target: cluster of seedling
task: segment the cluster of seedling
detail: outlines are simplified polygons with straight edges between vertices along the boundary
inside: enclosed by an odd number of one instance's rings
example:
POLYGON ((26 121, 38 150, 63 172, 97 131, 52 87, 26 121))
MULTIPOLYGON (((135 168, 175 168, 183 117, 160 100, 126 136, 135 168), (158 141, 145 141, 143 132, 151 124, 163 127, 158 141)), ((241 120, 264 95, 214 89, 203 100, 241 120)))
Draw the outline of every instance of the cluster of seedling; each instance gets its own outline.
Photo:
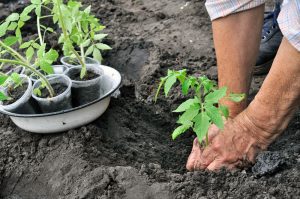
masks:
MULTIPOLYGON (((41 95, 41 89, 47 89, 50 98, 57 96, 55 92, 46 76, 54 73, 52 65, 56 62, 59 56, 58 52, 54 49, 50 48, 45 41, 48 34, 52 34, 57 36, 61 45, 64 56, 69 56, 76 64, 81 66, 80 78, 83 79, 87 73, 87 66, 85 61, 87 56, 91 56, 100 62, 102 59, 101 50, 107 50, 112 49, 107 45, 100 42, 108 35, 100 33, 105 27, 99 23, 99 21, 95 16, 91 14, 91 6, 84 8, 81 3, 73 0, 68 1, 65 5, 64 0, 31 0, 31 4, 25 8, 21 13, 11 13, 4 21, 0 23, 0 69, 8 65, 12 68, 25 67, 27 76, 34 75, 39 78, 41 82, 40 86, 34 90, 34 95, 41 95), (29 40, 24 40, 22 30, 27 23, 32 23, 32 20, 36 20, 37 34, 36 38, 29 40), (45 26, 42 22, 46 19, 51 20, 53 25, 52 27, 45 26)), ((8 73, 0 72, 0 85, 2 88, 9 87, 13 89, 21 85, 23 81, 19 74, 15 72, 8 73)), ((0 92, 0 101, 10 100, 12 98, 2 89, 0 92)))
POLYGON ((232 93, 228 95, 226 87, 218 88, 215 82, 209 79, 205 76, 196 77, 187 75, 186 70, 175 71, 173 70, 169 70, 167 76, 162 78, 155 96, 155 100, 156 102, 159 93, 163 86, 165 96, 167 97, 171 89, 175 84, 178 81, 181 87, 182 93, 185 96, 192 92, 193 98, 189 99, 185 101, 175 110, 172 112, 181 113, 177 122, 180 125, 172 132, 172 138, 175 139, 180 135, 187 131, 187 130, 191 129, 195 132, 200 143, 204 140, 206 145, 208 145, 208 130, 211 125, 214 124, 220 129, 223 129, 224 125, 224 120, 228 118, 229 112, 228 107, 224 106, 219 103, 221 99, 226 98, 235 102, 240 102, 245 98, 244 94, 234 94, 232 93))

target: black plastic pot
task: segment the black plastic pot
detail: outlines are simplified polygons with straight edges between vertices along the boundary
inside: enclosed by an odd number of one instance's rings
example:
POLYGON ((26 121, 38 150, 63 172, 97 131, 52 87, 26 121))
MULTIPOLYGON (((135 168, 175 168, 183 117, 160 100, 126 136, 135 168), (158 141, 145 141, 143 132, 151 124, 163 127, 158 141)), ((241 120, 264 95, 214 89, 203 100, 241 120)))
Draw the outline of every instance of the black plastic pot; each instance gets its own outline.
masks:
MULTIPOLYGON (((48 75, 47 78, 52 86, 56 84, 60 85, 64 85, 66 88, 62 93, 51 98, 44 98, 37 96, 33 93, 32 92, 32 97, 36 100, 40 108, 43 113, 49 113, 54 112, 71 109, 72 107, 71 87, 72 85, 71 79, 67 76, 62 74, 55 74, 53 75, 48 75)), ((41 84, 41 80, 37 80, 33 85, 33 89, 38 88, 41 84)))
MULTIPOLYGON (((34 114, 38 112, 38 108, 35 103, 33 99, 31 98, 32 90, 32 83, 29 77, 21 74, 20 76, 23 80, 23 84, 27 84, 27 88, 22 97, 17 100, 13 103, 12 104, 4 105, 2 101, 1 104, 1 108, 7 111, 12 113, 25 114, 34 114)), ((4 94, 5 93, 7 93, 7 91, 8 87, 7 87, 3 89, 4 94)), ((12 86, 14 85, 10 85, 8 86, 12 86)))
POLYGON ((65 74, 71 78, 72 82, 72 92, 73 106, 77 107, 88 103, 100 98, 101 96, 100 87, 100 83, 104 73, 102 69, 97 65, 87 65, 87 71, 89 71, 93 73, 98 75, 96 78, 89 80, 84 81, 80 81, 72 79, 74 75, 80 73, 81 69, 81 66, 75 66, 70 68, 65 74))

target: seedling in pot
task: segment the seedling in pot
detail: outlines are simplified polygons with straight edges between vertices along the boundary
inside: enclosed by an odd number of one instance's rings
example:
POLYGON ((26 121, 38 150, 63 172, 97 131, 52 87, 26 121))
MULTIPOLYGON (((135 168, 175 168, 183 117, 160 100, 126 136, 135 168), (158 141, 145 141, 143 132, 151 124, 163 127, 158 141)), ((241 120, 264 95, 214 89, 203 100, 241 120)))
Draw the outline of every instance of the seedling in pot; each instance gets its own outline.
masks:
POLYGON ((44 42, 45 33, 52 30, 40 24, 40 19, 45 18, 41 14, 41 10, 44 4, 46 4, 50 1, 44 0, 41 3, 41 0, 31 0, 32 4, 28 6, 23 10, 21 14, 17 13, 13 13, 6 18, 4 22, 0 26, 0 38, 5 36, 8 33, 14 32, 16 34, 13 36, 8 36, 4 39, 0 39, 0 64, 10 64, 16 66, 21 66, 25 67, 27 71, 34 74, 40 78, 45 82, 46 87, 49 91, 51 97, 56 96, 51 86, 48 81, 42 73, 38 71, 38 67, 39 68, 46 73, 49 74, 53 73, 53 70, 51 66, 53 62, 57 60, 58 54, 55 50, 51 49, 47 51, 46 49, 46 45, 44 42), (37 17, 37 22, 38 38, 29 41, 23 42, 22 35, 22 27, 32 18, 28 15, 34 11, 37 17), (23 51, 24 53, 20 53, 13 48, 18 42, 19 51, 23 51), (12 59, 6 59, 7 55, 11 55, 12 59), (40 31, 44 28, 44 34, 40 31), (21 55, 25 54, 25 57, 21 55))
POLYGON ((108 50, 112 49, 107 45, 100 42, 108 35, 100 32, 106 27, 99 23, 99 20, 95 16, 91 15, 91 6, 89 6, 82 11, 82 3, 75 1, 68 1, 67 5, 64 4, 62 0, 54 0, 54 6, 52 11, 53 15, 54 23, 58 23, 58 24, 62 31, 62 33, 59 39, 59 43, 63 43, 63 47, 64 55, 71 57, 66 61, 69 61, 71 65, 80 65, 81 67, 80 78, 82 79, 86 76, 87 72, 86 64, 86 57, 93 55, 94 59, 95 59, 101 62, 102 60, 101 50, 108 50))
POLYGON ((224 98, 228 99, 235 102, 239 102, 243 100, 245 96, 244 94, 232 94, 227 95, 227 87, 217 88, 216 83, 205 76, 195 77, 197 76, 187 75, 186 71, 185 69, 179 71, 169 70, 167 76, 162 78, 155 96, 155 102, 157 99, 159 93, 163 86, 165 96, 167 97, 172 86, 178 81, 181 87, 182 94, 185 96, 192 92, 193 97, 183 102, 176 110, 172 111, 181 114, 177 122, 180 126, 175 129, 172 134, 172 138, 175 139, 180 135, 191 128, 196 135, 200 144, 205 138, 205 145, 208 146, 208 130, 211 125, 214 124, 220 129, 224 129, 224 119, 227 119, 229 115, 229 111, 228 107, 219 104, 220 100, 224 98))
MULTIPOLYGON (((47 46, 45 42, 45 36, 47 32, 54 32, 51 28, 46 27, 41 24, 41 19, 53 16, 52 15, 46 16, 41 16, 42 9, 50 9, 45 6, 51 1, 45 0, 32 0, 30 5, 25 8, 21 14, 15 13, 11 14, 0 26, 1 27, 0 38, 14 30, 15 35, 0 39, 0 44, 1 52, 0 63, 17 65, 25 67, 27 71, 40 78, 41 84, 36 83, 33 87, 34 89, 33 96, 37 101, 43 111, 51 112, 52 110, 47 108, 50 103, 53 108, 53 111, 57 111, 57 106, 62 110, 71 108, 70 91, 64 93, 65 97, 59 96, 62 92, 55 92, 62 89, 52 89, 56 84, 60 84, 60 87, 66 89, 66 84, 71 85, 71 81, 66 80, 63 78, 57 81, 55 85, 52 84, 46 75, 54 73, 53 72, 52 64, 58 59, 58 52, 52 49, 47 50, 47 46), (38 36, 34 39, 29 41, 23 42, 22 35, 22 28, 27 21, 32 18, 28 15, 32 12, 35 12, 37 19, 36 23, 38 36), (69 102, 66 107, 60 107, 60 101, 69 102), (41 97, 45 98, 47 107, 45 108, 43 104, 45 102, 38 96, 34 96, 40 94, 41 97), (6 59, 4 55, 10 55, 13 59, 6 59), (13 46, 18 48, 18 50, 14 50, 13 46), (17 51, 23 51, 21 54, 17 51), (45 93, 48 95, 41 95, 45 93), (25 53, 25 56, 21 55, 25 53), (43 89, 47 91, 43 92, 43 89)), ((26 97, 26 100, 30 100, 30 97, 26 97)), ((21 105, 26 104, 26 102, 22 102, 21 105)))

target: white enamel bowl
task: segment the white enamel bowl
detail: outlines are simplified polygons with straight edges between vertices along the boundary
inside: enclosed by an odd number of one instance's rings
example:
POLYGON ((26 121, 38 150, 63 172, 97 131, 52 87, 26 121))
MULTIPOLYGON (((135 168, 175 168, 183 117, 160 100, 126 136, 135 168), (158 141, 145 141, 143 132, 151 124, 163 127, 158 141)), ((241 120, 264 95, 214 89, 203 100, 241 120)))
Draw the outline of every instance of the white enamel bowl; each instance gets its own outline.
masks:
POLYGON ((85 125, 93 121, 99 117, 105 112, 109 105, 111 96, 118 91, 121 84, 121 76, 119 72, 111 67, 100 65, 100 66, 104 71, 104 75, 101 82, 101 97, 98 99, 87 104, 71 109, 63 111, 51 113, 30 115, 20 114, 16 114, 8 112, 0 108, 0 112, 4 114, 9 115, 13 122, 20 128, 27 131, 31 132, 44 134, 51 133, 55 133, 65 131, 85 125))

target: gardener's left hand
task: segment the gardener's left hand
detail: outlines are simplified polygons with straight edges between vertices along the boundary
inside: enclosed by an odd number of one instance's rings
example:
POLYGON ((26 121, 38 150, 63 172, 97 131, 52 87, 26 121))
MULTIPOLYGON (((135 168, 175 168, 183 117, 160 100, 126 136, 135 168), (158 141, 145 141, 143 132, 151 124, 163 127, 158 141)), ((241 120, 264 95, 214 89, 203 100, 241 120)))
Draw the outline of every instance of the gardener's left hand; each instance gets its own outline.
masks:
POLYGON ((226 123, 223 131, 219 131, 217 135, 211 136, 209 146, 202 150, 197 139, 194 140, 193 147, 192 151, 190 155, 186 166, 189 171, 199 170, 204 169, 213 170, 217 170, 223 167, 230 169, 239 168, 243 168, 248 166, 253 163, 258 152, 266 148, 268 144, 272 140, 266 139, 266 132, 261 131, 258 127, 254 126, 248 118, 242 113, 234 119, 229 119, 226 123))

